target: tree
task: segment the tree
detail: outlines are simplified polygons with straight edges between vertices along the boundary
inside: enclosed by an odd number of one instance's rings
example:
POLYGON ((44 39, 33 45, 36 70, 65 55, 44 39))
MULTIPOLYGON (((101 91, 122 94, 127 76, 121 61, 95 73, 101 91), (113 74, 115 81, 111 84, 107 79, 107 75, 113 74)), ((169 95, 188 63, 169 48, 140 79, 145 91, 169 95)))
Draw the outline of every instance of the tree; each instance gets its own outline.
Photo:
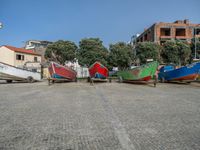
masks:
POLYGON ((192 55, 192 60, 195 56, 195 45, 196 47, 196 58, 199 59, 200 59, 200 38, 196 38, 196 45, 195 42, 195 38, 193 38, 192 41, 191 45, 192 55))
POLYGON ((119 42, 115 44, 111 44, 109 47, 110 52, 108 62, 109 62, 109 66, 116 67, 120 67, 118 68, 123 69, 129 67, 132 63, 134 59, 133 49, 131 45, 129 44, 127 44, 123 42, 119 42))
POLYGON ((74 61, 76 56, 76 53, 78 48, 74 42, 68 41, 58 40, 60 41, 57 41, 47 47, 47 49, 45 53, 45 58, 50 61, 54 61, 60 63, 60 64, 64 64, 67 61, 74 61))
POLYGON ((82 39, 79 43, 78 58, 80 64, 83 65, 89 66, 93 64, 95 61, 99 61, 100 62, 104 65, 107 66, 107 63, 108 51, 105 46, 104 46, 102 41, 98 38, 84 38, 86 39, 82 39))
POLYGON ((146 63, 147 59, 151 59, 155 60, 160 61, 160 52, 162 48, 161 46, 155 43, 151 42, 141 42, 143 43, 138 43, 135 48, 136 52, 136 58, 139 59, 142 64, 145 63, 146 63))
POLYGON ((190 45, 180 41, 177 41, 177 45, 179 49, 179 53, 180 63, 182 65, 186 65, 188 62, 190 58, 191 54, 191 50, 190 45))
POLYGON ((163 50, 161 54, 164 61, 164 62, 168 63, 172 63, 181 65, 185 65, 187 63, 190 58, 191 50, 189 45, 181 41, 173 40, 169 40, 171 41, 166 41, 163 46, 163 50))

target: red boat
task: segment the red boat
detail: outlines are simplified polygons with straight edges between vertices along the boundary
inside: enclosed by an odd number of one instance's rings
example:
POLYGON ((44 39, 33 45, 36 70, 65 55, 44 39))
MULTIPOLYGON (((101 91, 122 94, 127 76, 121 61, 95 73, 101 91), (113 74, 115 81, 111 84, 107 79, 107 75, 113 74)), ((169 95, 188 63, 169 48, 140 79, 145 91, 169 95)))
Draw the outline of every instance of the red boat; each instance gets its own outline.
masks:
POLYGON ((99 62, 96 62, 90 66, 89 69, 90 77, 93 78, 102 79, 106 79, 108 76, 108 72, 109 72, 107 68, 99 62))
POLYGON ((58 79, 63 79, 71 81, 76 81, 76 75, 77 75, 76 71, 75 71, 69 67, 60 65, 60 64, 53 62, 51 62, 49 68, 48 67, 51 78, 58 79))

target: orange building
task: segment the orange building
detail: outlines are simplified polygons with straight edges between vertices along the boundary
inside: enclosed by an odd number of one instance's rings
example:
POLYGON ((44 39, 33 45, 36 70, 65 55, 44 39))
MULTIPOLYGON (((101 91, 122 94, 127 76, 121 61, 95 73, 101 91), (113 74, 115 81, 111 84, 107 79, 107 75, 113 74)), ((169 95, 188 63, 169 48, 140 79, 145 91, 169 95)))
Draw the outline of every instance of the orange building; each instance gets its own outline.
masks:
POLYGON ((144 42, 146 41, 155 42, 159 44, 161 44, 168 40, 175 39, 181 40, 186 42, 191 43, 191 40, 196 37, 196 38, 200 38, 200 24, 193 24, 189 22, 189 20, 185 19, 187 20, 178 20, 173 23, 166 23, 162 22, 153 24, 152 26, 147 29, 145 29, 145 31, 136 38, 135 42, 144 42))

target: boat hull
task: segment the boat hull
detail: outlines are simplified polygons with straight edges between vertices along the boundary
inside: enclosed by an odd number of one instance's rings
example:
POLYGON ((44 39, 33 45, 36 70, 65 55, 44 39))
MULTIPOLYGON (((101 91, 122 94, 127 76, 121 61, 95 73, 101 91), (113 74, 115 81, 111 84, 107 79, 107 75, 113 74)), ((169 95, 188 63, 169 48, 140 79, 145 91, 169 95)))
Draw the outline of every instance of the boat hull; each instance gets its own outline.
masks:
POLYGON ((122 80, 129 81, 148 81, 152 79, 156 72, 158 66, 158 62, 156 61, 149 63, 132 69, 123 71, 120 71, 117 73, 118 77, 122 78, 122 80))
POLYGON ((11 80, 20 81, 28 79, 30 77, 32 77, 33 80, 37 80, 37 81, 41 80, 41 73, 37 72, 35 72, 28 70, 16 67, 0 62, 0 79, 3 80, 11 80))
POLYGON ((170 71, 164 69, 164 67, 168 67, 170 66, 165 66, 160 69, 159 78, 160 80, 169 81, 191 81, 196 80, 200 72, 200 63, 193 63, 193 64, 186 66, 181 67, 177 69, 169 70, 170 71))
POLYGON ((60 65, 54 62, 51 62, 49 67, 49 71, 51 78, 60 79, 65 79, 71 81, 75 81, 76 79, 76 77, 77 73, 73 70, 70 68, 69 67, 60 65))
POLYGON ((89 69, 89 73, 91 78, 104 79, 106 79, 108 76, 108 69, 100 63, 99 62, 95 62, 89 69))

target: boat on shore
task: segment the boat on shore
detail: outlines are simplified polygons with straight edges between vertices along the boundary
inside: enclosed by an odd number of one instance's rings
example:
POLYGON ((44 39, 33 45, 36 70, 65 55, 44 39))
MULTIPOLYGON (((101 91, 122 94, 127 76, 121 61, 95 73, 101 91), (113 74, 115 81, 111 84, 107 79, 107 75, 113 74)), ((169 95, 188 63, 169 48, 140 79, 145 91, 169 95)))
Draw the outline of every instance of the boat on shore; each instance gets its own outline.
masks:
POLYGON ((107 68, 108 67, 106 67, 99 62, 96 62, 90 66, 89 69, 90 78, 95 79, 99 79, 99 80, 103 79, 107 79, 108 77, 109 72, 107 68))
POLYGON ((5 80, 8 82, 6 83, 11 83, 13 81, 26 81, 32 83, 32 82, 41 80, 41 73, 36 71, 32 71, 24 68, 20 68, 13 66, 10 65, 2 62, 0 62, 0 80, 5 80))
POLYGON ((193 63, 176 69, 175 66, 171 65, 164 66, 160 68, 158 76, 159 80, 161 80, 161 82, 163 82, 168 81, 166 82, 173 81, 184 81, 188 82, 193 81, 197 79, 200 73, 200 62, 196 62, 198 63, 193 63))
POLYGON ((158 62, 156 61, 154 61, 140 66, 137 66, 131 69, 121 71, 120 70, 117 74, 121 83, 123 80, 124 82, 139 81, 143 81, 147 82, 152 79, 155 74, 158 67, 158 62))
POLYGON ((55 79, 62 80, 73 81, 77 81, 76 75, 77 75, 76 71, 75 71, 71 68, 70 67, 61 65, 55 62, 50 62, 49 69, 48 67, 51 78, 57 80, 55 79))

